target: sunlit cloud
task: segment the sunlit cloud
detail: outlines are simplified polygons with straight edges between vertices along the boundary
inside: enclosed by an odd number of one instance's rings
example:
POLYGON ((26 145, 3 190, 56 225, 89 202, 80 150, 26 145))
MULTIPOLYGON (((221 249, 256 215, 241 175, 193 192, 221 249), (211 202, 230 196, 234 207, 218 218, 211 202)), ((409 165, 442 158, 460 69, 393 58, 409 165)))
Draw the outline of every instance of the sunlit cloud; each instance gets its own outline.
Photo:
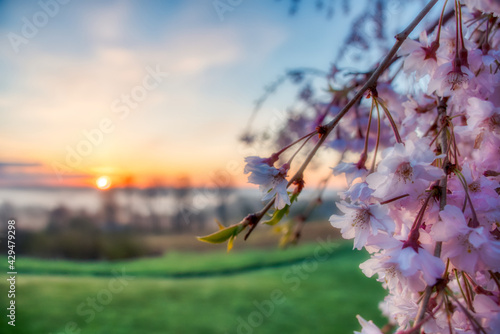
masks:
MULTIPOLYGON (((103 119, 110 119, 114 129, 103 136, 85 157, 66 174, 91 175, 97 167, 110 166, 124 174, 150 173, 151 177, 163 174, 166 179, 172 179, 183 173, 191 175, 193 179, 206 180, 211 169, 222 168, 231 159, 242 159, 235 148, 235 142, 248 116, 252 102, 266 82, 262 79, 250 83, 248 76, 269 62, 269 58, 284 44, 292 39, 293 35, 272 18, 262 18, 258 25, 248 17, 243 7, 238 9, 242 19, 221 23, 210 5, 164 4, 158 10, 130 1, 110 1, 103 3, 90 1, 66 6, 39 34, 16 55, 4 50, 0 55, 8 69, 4 79, 9 85, 0 85, 0 111, 3 121, 0 125, 0 159, 19 159, 19 153, 41 161, 49 172, 53 163, 66 164, 68 150, 76 150, 80 143, 88 139, 86 134, 98 128, 103 119), (149 68, 159 68, 169 75, 155 88, 147 91, 147 96, 123 118, 113 111, 113 103, 143 83, 149 68), (250 93, 246 87, 251 84, 260 90, 250 93)), ((13 19, 10 26, 0 27, 3 32, 19 29, 19 22, 13 19)))

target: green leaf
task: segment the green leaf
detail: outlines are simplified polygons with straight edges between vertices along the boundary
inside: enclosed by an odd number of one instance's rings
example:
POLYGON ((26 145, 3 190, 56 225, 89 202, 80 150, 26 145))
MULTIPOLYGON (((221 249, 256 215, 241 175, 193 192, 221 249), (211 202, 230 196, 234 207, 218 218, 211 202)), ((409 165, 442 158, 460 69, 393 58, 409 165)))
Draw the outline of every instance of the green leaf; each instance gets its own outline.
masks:
POLYGON ((234 236, 238 235, 244 228, 245 227, 241 224, 236 224, 222 229, 207 236, 197 237, 198 240, 210 243, 222 243, 234 236))
POLYGON ((229 239, 227 247, 227 252, 229 253, 230 251, 233 247, 233 242, 235 238, 235 235, 232 235, 229 239))
MULTIPOLYGON (((270 220, 265 221, 262 223, 269 225, 275 225, 280 222, 283 217, 289 213, 290 205, 285 205, 285 207, 279 210, 275 210, 272 215, 270 220)), ((297 200, 298 196, 298 194, 293 194, 290 198, 291 205, 293 202, 297 200)))
POLYGON ((280 222, 284 215, 289 213, 289 207, 287 204, 285 207, 279 210, 275 210, 270 220, 265 221, 262 223, 269 225, 275 225, 280 222))

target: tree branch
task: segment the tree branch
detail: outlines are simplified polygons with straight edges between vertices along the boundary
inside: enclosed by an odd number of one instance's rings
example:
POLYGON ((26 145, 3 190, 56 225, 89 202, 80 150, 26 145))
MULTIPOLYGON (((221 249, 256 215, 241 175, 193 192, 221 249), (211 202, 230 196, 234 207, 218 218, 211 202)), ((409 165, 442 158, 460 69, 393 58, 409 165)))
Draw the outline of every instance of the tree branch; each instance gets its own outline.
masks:
MULTIPOLYGON (((321 136, 316 144, 306 158, 302 165, 288 183, 287 188, 295 181, 301 179, 305 170, 317 152, 320 147, 325 141, 327 137, 340 121, 347 113, 350 109, 363 95, 369 88, 376 86, 377 80, 390 65, 394 57, 404 41, 408 38, 409 35, 439 0, 431 0, 405 29, 400 33, 395 36, 396 42, 370 77, 350 101, 346 104, 335 118, 324 126, 326 130, 324 135, 321 136)), ((273 199, 259 213, 258 215, 261 219, 267 211, 272 207, 273 199)), ((249 236, 253 228, 245 235, 245 239, 249 236)), ((257 225, 260 220, 259 218, 254 225, 257 225)))

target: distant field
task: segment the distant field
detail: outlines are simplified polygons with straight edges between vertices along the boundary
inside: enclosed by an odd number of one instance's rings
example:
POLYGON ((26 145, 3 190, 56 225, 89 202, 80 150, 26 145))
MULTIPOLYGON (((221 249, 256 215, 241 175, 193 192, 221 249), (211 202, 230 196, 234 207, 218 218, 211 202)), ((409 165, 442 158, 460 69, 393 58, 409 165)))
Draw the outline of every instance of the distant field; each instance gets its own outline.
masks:
MULTIPOLYGON (((310 256, 319 245, 310 243, 299 247, 290 247, 285 250, 278 250, 275 244, 272 249, 254 249, 250 251, 232 251, 226 254, 224 245, 210 245, 213 251, 204 253, 196 252, 171 251, 160 257, 143 258, 136 260, 114 261, 88 261, 50 260, 18 257, 16 264, 20 273, 29 274, 110 276, 115 269, 126 268, 127 273, 139 276, 156 277, 166 277, 207 276, 215 274, 221 274, 234 272, 256 270, 268 267, 274 267, 287 265, 299 262, 310 256)), ((338 249, 338 253, 350 252, 347 245, 338 249)))
MULTIPOLYGON (((357 266, 367 254, 351 250, 351 244, 325 244, 313 243, 286 250, 244 251, 228 254, 217 252, 205 254, 172 252, 163 257, 111 263, 81 263, 66 261, 47 261, 20 258, 17 263, 20 273, 17 278, 16 297, 17 314, 15 332, 6 323, 6 316, 2 314, 0 333, 80 333, 85 334, 146 333, 350 333, 360 328, 355 318, 356 313, 382 324, 377 305, 384 295, 378 283, 363 276, 357 266), (174 278, 180 275, 194 275, 193 278, 174 278), (125 272, 127 276, 117 280, 125 272)), ((1 296, 7 291, 6 279, 1 279, 0 286, 1 296)), ((6 297, 1 297, 0 308, 6 312, 6 297)))
MULTIPOLYGON (((213 251, 226 248, 224 244, 216 245, 200 242, 195 237, 192 232, 183 234, 169 235, 153 235, 141 237, 148 247, 154 250, 158 253, 162 253, 172 251, 202 251, 204 252, 213 251)), ((272 226, 260 225, 245 242, 242 237, 238 237, 234 243, 234 251, 259 248, 266 248, 275 249, 279 243, 280 234, 272 233, 272 226)), ((300 241, 302 243, 314 242, 319 238, 324 239, 328 238, 337 239, 341 239, 339 230, 332 227, 328 221, 316 221, 312 222, 308 222, 304 227, 300 241)), ((214 221, 213 227, 204 234, 208 234, 217 230, 217 226, 214 221)))

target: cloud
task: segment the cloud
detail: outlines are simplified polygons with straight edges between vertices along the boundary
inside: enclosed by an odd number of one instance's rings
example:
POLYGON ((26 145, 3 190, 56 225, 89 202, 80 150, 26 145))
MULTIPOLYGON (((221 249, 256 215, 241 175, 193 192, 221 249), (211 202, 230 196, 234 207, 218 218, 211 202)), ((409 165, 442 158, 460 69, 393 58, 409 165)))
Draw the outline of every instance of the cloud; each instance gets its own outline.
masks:
POLYGON ((1 170, 8 167, 37 167, 43 165, 37 162, 27 162, 29 163, 23 162, 0 162, 0 170, 1 170))
POLYGON ((84 10, 90 15, 81 15, 80 17, 83 21, 83 25, 91 37, 94 42, 115 42, 123 39, 130 30, 129 25, 130 18, 134 11, 133 3, 131 1, 123 0, 122 1, 102 2, 102 1, 86 3, 84 10))
POLYGON ((81 184, 81 179, 88 179, 90 175, 76 173, 66 176, 63 184, 49 167, 37 162, 16 162, 10 161, 8 162, 0 162, 0 187, 9 188, 20 188, 18 187, 28 188, 44 186, 61 186, 76 185, 81 184))

